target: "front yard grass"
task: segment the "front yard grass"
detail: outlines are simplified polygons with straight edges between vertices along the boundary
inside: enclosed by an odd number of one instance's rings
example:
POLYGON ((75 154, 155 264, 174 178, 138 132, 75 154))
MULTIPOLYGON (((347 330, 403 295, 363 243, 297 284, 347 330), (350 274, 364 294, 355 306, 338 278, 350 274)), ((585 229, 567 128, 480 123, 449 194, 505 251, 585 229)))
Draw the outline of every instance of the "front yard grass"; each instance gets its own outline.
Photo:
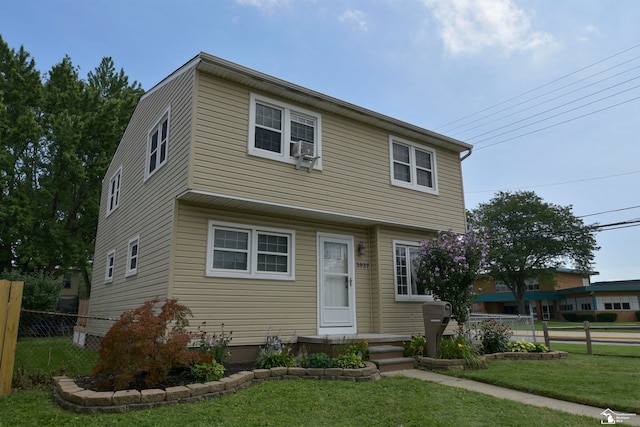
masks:
POLYGON ((155 409, 118 414, 79 415, 63 411, 52 402, 50 389, 15 391, 11 396, 0 398, 0 426, 36 425, 41 426, 173 426, 177 425, 228 426, 449 426, 457 425, 472 426, 530 426, 533 419, 537 425, 560 426, 593 426, 598 422, 592 418, 577 416, 549 409, 530 406, 460 389, 398 376, 370 382, 354 382, 319 380, 274 380, 251 386, 232 395, 191 404, 181 404, 155 409))
POLYGON ((598 355, 587 356, 585 345, 552 343, 553 350, 569 351, 568 359, 536 360, 492 360, 486 370, 456 372, 451 374, 457 376, 480 381, 535 394, 621 411, 640 413, 640 402, 638 398, 638 384, 640 384, 640 348, 636 346, 615 346, 611 345, 595 346, 598 355))

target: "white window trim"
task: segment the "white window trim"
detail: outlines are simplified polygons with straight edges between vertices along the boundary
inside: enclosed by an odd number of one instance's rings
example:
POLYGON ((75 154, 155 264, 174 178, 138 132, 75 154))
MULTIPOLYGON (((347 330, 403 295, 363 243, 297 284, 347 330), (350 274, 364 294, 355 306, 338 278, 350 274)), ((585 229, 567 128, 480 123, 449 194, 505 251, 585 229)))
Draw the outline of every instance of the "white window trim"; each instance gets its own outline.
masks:
POLYGON ((421 244, 415 241, 393 240, 393 277, 394 289, 395 301, 402 302, 421 302, 432 301, 434 300, 433 295, 411 295, 411 286, 410 283, 408 289, 409 295, 398 295, 398 283, 396 271, 396 250, 397 246, 408 246, 418 248, 420 248, 421 244))
POLYGON ((244 278, 268 280, 295 280, 295 230, 267 227, 210 220, 208 222, 208 231, 206 265, 206 276, 211 277, 244 278), (213 269, 214 233, 214 228, 220 228, 241 231, 249 233, 248 256, 247 264, 248 268, 244 271, 233 270, 213 269), (256 237, 261 233, 265 233, 273 235, 284 235, 289 238, 288 273, 272 272, 257 271, 258 238, 256 237))
POLYGON ((105 216, 108 216, 119 207, 121 198, 122 174, 122 164, 111 177, 109 181, 108 195, 107 199, 106 214, 105 216), (113 184, 114 180, 117 180, 117 186, 114 195, 113 188, 113 184), (112 208, 112 198, 116 198, 112 208))
POLYGON ((438 185, 437 162, 436 153, 435 149, 427 146, 415 143, 406 139, 390 135, 389 142, 390 177, 392 185, 419 191, 435 195, 439 195, 438 185), (411 182, 407 182, 395 179, 394 173, 393 145, 395 143, 409 147, 410 151, 410 164, 411 182), (415 149, 425 152, 427 152, 431 155, 432 167, 432 179, 433 187, 426 187, 417 184, 416 174, 415 149))
MULTIPOLYGON (((170 145, 171 129, 170 108, 169 106, 157 121, 150 129, 147 134, 147 139, 145 159, 145 167, 144 180, 145 182, 162 168, 168 162, 170 145), (164 161, 158 161, 157 165, 153 171, 149 172, 151 157, 151 140, 153 133, 157 130, 161 131, 161 126, 165 119, 167 120, 167 132, 166 155, 164 161)), ((158 151, 161 144, 159 141, 158 151)))
POLYGON ((248 151, 250 155, 261 157, 296 165, 298 160, 291 156, 289 148, 290 144, 290 117, 292 112, 297 113, 303 116, 307 116, 315 120, 315 156, 318 158, 313 168, 315 170, 322 170, 322 122, 320 114, 303 108, 251 93, 250 96, 250 107, 249 128, 248 151), (283 114, 282 119, 283 127, 282 134, 283 136, 282 153, 276 153, 271 151, 260 149, 255 147, 255 130, 256 104, 257 102, 271 106, 282 110, 283 114))
POLYGON ((140 260, 140 236, 138 235, 133 237, 128 241, 127 250, 127 260, 125 277, 127 277, 138 274, 137 273, 140 260), (131 261, 133 257, 132 252, 132 246, 137 245, 137 252, 135 256, 136 260, 136 266, 133 270, 131 267, 131 261))
POLYGON ((108 250, 106 259, 105 278, 105 283, 109 283, 113 282, 113 279, 115 275, 115 261, 116 251, 117 250, 113 249, 109 251, 108 250), (113 259, 113 266, 111 268, 110 262, 111 259, 113 259), (109 273, 110 267, 111 269, 111 275, 109 275, 109 273))

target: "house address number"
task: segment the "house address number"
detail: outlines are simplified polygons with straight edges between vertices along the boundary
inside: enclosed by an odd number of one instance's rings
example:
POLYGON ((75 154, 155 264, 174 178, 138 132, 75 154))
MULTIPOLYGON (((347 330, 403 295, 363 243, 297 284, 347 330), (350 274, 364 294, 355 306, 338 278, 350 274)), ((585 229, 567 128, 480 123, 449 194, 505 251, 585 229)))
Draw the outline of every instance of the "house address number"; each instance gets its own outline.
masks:
POLYGON ((369 263, 361 262, 357 262, 356 265, 357 268, 360 269, 369 269, 369 263))

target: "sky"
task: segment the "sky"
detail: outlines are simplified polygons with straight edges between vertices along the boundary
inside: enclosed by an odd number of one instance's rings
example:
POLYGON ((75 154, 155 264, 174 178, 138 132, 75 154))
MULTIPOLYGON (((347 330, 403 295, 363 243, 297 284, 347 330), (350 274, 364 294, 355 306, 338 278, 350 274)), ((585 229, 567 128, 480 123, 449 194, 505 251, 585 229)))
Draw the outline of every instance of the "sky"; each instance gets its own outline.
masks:
POLYGON ((474 145, 473 154, 462 162, 466 206, 468 210, 490 201, 498 191, 534 191, 546 202, 570 207, 587 224, 620 224, 604 228, 596 234, 598 244, 592 281, 640 280, 640 224, 632 222, 640 220, 640 33, 640 2, 635 0, 185 0, 91 0, 0 0, 0 36, 13 49, 26 48, 46 80, 49 69, 68 55, 83 78, 98 65, 103 57, 112 57, 116 66, 147 90, 202 51, 273 76, 474 145))

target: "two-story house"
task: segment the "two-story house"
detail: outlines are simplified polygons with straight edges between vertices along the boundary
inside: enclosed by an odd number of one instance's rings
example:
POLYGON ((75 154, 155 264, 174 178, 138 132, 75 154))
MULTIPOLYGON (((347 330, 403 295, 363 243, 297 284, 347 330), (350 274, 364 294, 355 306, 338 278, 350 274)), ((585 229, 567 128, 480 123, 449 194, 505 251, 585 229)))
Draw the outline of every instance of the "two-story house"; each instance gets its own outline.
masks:
MULTIPOLYGON (((205 320, 212 329, 224 322, 226 330, 233 330, 233 346, 263 345, 268 329, 286 336, 352 336, 356 334, 401 334, 424 333, 420 304, 432 297, 419 294, 411 273, 411 262, 422 240, 441 230, 466 231, 461 164, 473 146, 201 52, 142 96, 109 167, 103 183, 100 217, 96 239, 90 316, 115 317, 155 296, 173 298, 192 309, 194 327, 205 320)), ((111 323, 94 320, 89 323, 88 336, 102 337, 111 323)))

